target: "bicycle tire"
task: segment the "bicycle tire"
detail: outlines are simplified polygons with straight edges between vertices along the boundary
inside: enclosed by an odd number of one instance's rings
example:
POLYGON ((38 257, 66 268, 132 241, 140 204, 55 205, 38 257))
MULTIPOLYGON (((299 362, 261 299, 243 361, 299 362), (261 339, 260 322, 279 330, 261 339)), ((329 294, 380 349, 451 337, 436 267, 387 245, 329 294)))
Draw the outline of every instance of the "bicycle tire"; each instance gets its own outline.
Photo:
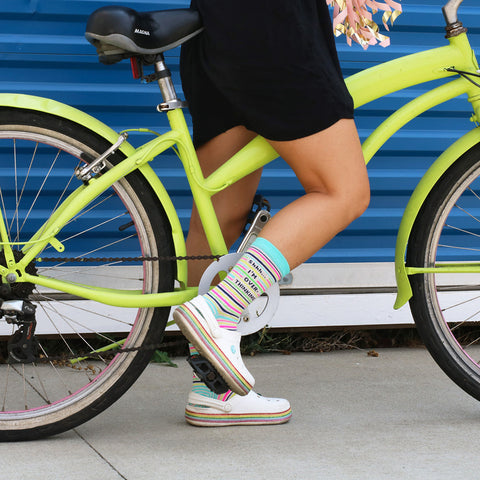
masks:
MULTIPOLYGON (((12 337, 17 327, 3 323, 4 340, 0 354, 0 441, 31 440, 60 433, 82 424, 110 406, 133 384, 149 362, 153 351, 147 349, 125 353, 95 355, 53 362, 8 363, 5 340, 12 337)), ((0 167, 4 173, 0 179, 0 200, 11 241, 25 241, 41 226, 56 207, 58 198, 62 199, 81 183, 72 174, 78 163, 87 163, 108 149, 112 144, 86 127, 50 114, 24 109, 0 108, 0 167), (52 201, 52 193, 58 197, 52 201)), ((175 254, 169 221, 158 199, 149 184, 139 172, 133 172, 118 182, 79 213, 56 237, 66 246, 60 257, 94 256, 101 257, 171 256, 175 254)), ((70 297, 30 285, 29 297, 37 306, 37 351, 40 356, 64 355, 73 356, 106 348, 119 338, 115 330, 127 332, 123 348, 154 344, 160 342, 169 314, 169 308, 120 309, 70 297)), ((152 292, 173 291, 176 263, 151 261, 98 262, 87 265, 72 261, 44 264, 37 262, 31 267, 43 275, 70 277, 83 284, 111 287, 113 281, 120 288, 152 292)), ((112 164, 119 162, 124 156, 118 151, 107 159, 112 164)), ((48 247, 41 254, 46 257, 61 255, 48 247)), ((25 284, 18 283, 11 288, 25 288, 25 284)))
MULTIPOLYGON (((480 401, 480 320, 478 316, 480 293, 480 273, 424 273, 410 276, 413 295, 410 301, 410 308, 420 336, 437 364, 456 384, 473 397, 480 401)), ((480 162, 480 144, 477 144, 456 160, 442 176, 428 195, 415 222, 408 245, 407 256, 407 267, 432 267, 440 263, 478 263, 480 259, 480 162)))

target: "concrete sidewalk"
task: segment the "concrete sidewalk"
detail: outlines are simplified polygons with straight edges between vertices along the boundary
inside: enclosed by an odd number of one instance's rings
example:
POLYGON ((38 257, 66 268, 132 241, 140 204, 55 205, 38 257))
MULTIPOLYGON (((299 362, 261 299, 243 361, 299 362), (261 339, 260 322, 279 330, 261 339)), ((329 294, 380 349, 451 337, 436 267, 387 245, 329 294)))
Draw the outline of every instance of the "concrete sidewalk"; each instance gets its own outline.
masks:
POLYGON ((379 357, 370 357, 363 351, 282 355, 266 354, 247 359, 247 364, 257 381, 257 391, 266 395, 285 396, 290 399, 295 413, 290 423, 280 426, 201 429, 189 426, 182 419, 191 373, 183 358, 177 359, 178 369, 152 364, 129 392, 106 412, 74 431, 41 441, 0 445, 0 478, 11 480, 75 480, 206 479, 451 479, 479 479, 480 404, 462 391, 444 375, 423 349, 378 350, 379 357))

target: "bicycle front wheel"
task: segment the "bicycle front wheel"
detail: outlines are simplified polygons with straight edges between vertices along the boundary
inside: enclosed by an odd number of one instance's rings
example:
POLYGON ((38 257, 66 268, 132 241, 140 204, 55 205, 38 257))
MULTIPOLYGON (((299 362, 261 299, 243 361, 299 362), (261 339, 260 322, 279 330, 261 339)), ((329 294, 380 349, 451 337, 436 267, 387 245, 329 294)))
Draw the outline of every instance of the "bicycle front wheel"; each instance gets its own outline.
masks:
MULTIPOLYGON (((29 347, 30 360, 12 354, 21 338, 21 325, 15 317, 4 316, 0 321, 0 441, 33 439, 62 432, 83 423, 109 406, 129 388, 149 362, 152 350, 135 348, 160 342, 169 312, 168 308, 125 309, 112 307, 78 298, 31 284, 14 283, 2 292, 2 298, 24 298, 36 305, 36 320, 35 339, 29 347)), ((26 269, 31 274, 39 274, 95 287, 105 287, 149 293, 173 290, 175 262, 148 261, 144 258, 174 255, 170 224, 158 199, 141 174, 134 172, 119 181, 75 216, 56 237, 66 248, 61 254, 48 246, 38 257, 48 258, 47 262, 37 258, 26 269), (95 256, 95 262, 84 261, 95 256)), ((49 218, 58 206, 80 184, 74 175, 75 167, 89 163, 110 147, 108 142, 91 130, 62 118, 40 112, 16 109, 0 109, 0 205, 10 240, 14 245, 16 259, 23 257, 24 244, 49 218)), ((118 152, 107 159, 112 165, 124 157, 118 152)), ((0 260, 5 266, 5 255, 0 251, 0 260)))
POLYGON ((430 273, 413 274, 410 278, 413 294, 410 304, 412 314, 422 339, 437 363, 454 382, 475 398, 480 400, 480 192, 480 144, 477 144, 454 163, 436 184, 428 196, 415 223, 408 245, 407 265, 413 267, 436 268, 430 273))

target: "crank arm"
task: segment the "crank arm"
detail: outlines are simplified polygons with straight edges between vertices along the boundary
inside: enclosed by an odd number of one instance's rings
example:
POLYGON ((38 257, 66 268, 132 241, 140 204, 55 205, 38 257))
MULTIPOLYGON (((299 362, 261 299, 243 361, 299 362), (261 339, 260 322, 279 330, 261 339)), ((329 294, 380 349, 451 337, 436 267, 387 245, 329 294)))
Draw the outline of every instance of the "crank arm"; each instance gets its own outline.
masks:
POLYGON ((249 246, 257 237, 260 232, 269 220, 270 220, 271 216, 270 211, 263 209, 256 213, 254 220, 252 222, 250 227, 245 235, 243 240, 238 248, 237 252, 242 252, 246 251, 249 246))

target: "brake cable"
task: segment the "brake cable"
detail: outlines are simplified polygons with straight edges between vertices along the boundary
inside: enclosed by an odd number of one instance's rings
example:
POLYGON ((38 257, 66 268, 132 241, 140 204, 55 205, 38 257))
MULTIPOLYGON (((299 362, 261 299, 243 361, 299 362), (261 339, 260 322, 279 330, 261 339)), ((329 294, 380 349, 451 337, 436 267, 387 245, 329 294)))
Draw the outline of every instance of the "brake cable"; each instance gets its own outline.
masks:
POLYGON ((445 69, 445 70, 449 72, 457 73, 458 74, 476 86, 480 88, 480 84, 468 77, 472 76, 475 77, 480 78, 480 73, 469 72, 467 71, 459 70, 454 67, 449 67, 445 69))

